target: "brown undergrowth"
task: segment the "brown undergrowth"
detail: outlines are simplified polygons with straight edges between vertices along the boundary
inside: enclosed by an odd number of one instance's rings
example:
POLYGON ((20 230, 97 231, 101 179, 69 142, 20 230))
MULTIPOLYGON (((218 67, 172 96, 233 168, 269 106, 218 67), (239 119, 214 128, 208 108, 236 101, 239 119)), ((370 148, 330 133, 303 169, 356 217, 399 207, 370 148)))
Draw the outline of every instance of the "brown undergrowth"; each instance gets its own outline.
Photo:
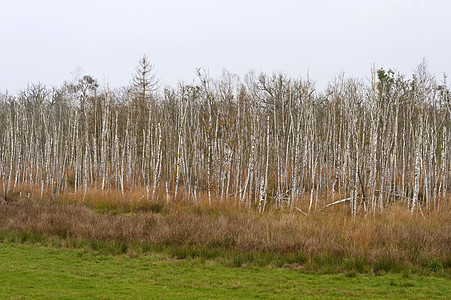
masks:
POLYGON ((450 215, 447 210, 427 213, 423 216, 412 216, 404 207, 393 205, 382 213, 367 217, 361 216, 353 217, 338 208, 327 213, 317 211, 308 216, 296 211, 290 213, 287 209, 283 212, 272 210, 261 215, 254 210, 240 209, 238 204, 231 200, 221 202, 217 201, 211 208, 204 196, 199 198, 197 205, 190 205, 181 198, 168 204, 165 199, 144 200, 139 192, 129 194, 127 200, 115 192, 93 192, 79 197, 72 195, 61 196, 50 201, 32 200, 18 197, 13 201, 0 203, 0 240, 24 242, 28 241, 49 242, 68 247, 88 247, 104 252, 137 255, 152 251, 163 251, 179 258, 193 257, 226 259, 230 264, 237 266, 249 263, 283 265, 324 271, 337 270, 352 270, 360 272, 399 272, 408 270, 438 271, 449 275, 451 263, 451 232, 450 215))

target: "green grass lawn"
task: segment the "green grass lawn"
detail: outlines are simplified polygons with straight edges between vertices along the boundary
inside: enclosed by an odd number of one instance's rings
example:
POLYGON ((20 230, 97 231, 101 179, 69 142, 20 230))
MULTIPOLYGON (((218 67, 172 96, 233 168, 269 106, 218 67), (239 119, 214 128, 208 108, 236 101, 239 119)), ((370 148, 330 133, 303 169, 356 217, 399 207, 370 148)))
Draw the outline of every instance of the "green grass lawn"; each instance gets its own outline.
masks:
POLYGON ((249 267, 231 268, 215 262, 196 259, 176 260, 161 254, 142 256, 132 258, 125 255, 117 256, 105 256, 86 249, 68 250, 18 244, 0 243, 0 298, 105 298, 243 298, 346 298, 350 297, 371 298, 426 298, 451 298, 451 283, 449 279, 441 277, 395 274, 377 275, 362 275, 353 273, 330 275, 309 274, 297 269, 262 267, 249 267))

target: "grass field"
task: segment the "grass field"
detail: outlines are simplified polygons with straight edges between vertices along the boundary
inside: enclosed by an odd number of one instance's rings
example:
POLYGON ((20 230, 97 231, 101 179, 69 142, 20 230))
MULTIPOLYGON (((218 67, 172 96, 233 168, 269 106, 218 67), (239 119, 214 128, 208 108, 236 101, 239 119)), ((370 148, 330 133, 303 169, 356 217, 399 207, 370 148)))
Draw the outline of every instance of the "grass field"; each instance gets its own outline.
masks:
POLYGON ((343 298, 347 297, 384 299, 388 298, 445 299, 451 296, 451 282, 448 278, 429 276, 421 276, 410 274, 362 275, 353 272, 329 275, 310 274, 294 268, 250 267, 231 268, 212 261, 196 259, 177 260, 163 254, 153 254, 132 258, 126 255, 112 256, 101 255, 91 250, 81 249, 67 250, 41 246, 6 243, 0 243, 0 298, 76 298, 83 297, 106 298, 272 298, 343 298))
POLYGON ((306 271, 326 274, 353 272, 369 274, 388 273, 413 273, 418 275, 451 276, 451 227, 449 223, 449 213, 431 214, 424 218, 411 216, 398 207, 394 207, 378 217, 352 217, 344 213, 334 215, 317 213, 310 216, 278 212, 262 214, 254 212, 236 212, 215 208, 165 207, 159 212, 147 211, 135 213, 100 213, 89 207, 82 205, 31 203, 13 204, 0 202, 0 242, 39 244, 58 248, 87 249, 106 255, 120 255, 139 256, 158 252, 178 259, 193 258, 222 262, 225 266, 238 267, 244 265, 279 267, 295 265, 306 271))

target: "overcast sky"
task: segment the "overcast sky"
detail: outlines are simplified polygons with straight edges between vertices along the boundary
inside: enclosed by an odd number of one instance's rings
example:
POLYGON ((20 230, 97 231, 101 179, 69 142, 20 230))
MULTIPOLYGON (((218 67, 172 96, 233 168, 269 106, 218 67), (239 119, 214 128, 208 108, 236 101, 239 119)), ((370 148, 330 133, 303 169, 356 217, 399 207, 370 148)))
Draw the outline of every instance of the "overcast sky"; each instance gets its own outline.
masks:
POLYGON ((331 79, 342 71, 351 77, 369 78, 371 66, 391 68, 410 75, 423 58, 427 59, 430 71, 440 77, 451 69, 451 1, 447 0, 275 0, 151 0, 147 1, 131 0, 0 0, 0 90, 15 93, 30 83, 40 82, 50 86, 59 85, 65 80, 71 80, 75 73, 88 74, 113 87, 119 87, 129 84, 138 60, 143 54, 147 55, 155 67, 155 72, 163 84, 174 86, 180 81, 193 82, 197 67, 208 69, 211 76, 218 76, 224 68, 241 76, 251 70, 267 72, 282 71, 291 76, 305 78, 308 72, 319 88, 324 88, 331 79))

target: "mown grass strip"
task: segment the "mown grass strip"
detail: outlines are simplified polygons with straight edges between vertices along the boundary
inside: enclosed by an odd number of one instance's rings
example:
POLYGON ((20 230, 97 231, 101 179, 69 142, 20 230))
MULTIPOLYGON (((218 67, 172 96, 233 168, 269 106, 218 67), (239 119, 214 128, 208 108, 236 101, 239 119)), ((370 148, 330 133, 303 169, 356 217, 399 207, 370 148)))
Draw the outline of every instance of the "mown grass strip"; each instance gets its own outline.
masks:
POLYGON ((198 259, 177 260, 162 254, 155 254, 131 258, 125 255, 113 256, 105 256, 85 249, 69 250, 19 244, 0 243, 0 298, 22 297, 29 298, 75 298, 84 297, 107 298, 208 298, 255 298, 259 297, 270 298, 333 298, 337 297, 380 298, 422 298, 437 299, 449 297, 451 291, 449 279, 439 277, 396 274, 389 274, 381 276, 355 274, 357 273, 326 275, 307 274, 296 269, 261 267, 230 268, 212 261, 202 261, 198 259))
POLYGON ((292 268, 301 270, 305 273, 328 274, 342 273, 347 274, 356 274, 383 275, 387 273, 414 274, 424 276, 430 275, 451 278, 451 271, 448 260, 443 264, 438 260, 428 260, 419 265, 408 265, 394 260, 390 257, 382 257, 375 261, 374 265, 369 264, 364 258, 354 257, 346 258, 336 257, 326 254, 320 254, 308 259, 303 252, 295 252, 282 254, 278 253, 255 251, 249 251, 245 252, 217 247, 208 248, 204 247, 184 245, 180 246, 172 245, 151 244, 146 242, 130 242, 118 239, 114 240, 90 240, 67 236, 49 235, 25 230, 0 230, 0 243, 32 245, 51 247, 58 249, 67 249, 90 251, 103 255, 125 255, 132 258, 157 253, 179 260, 187 259, 205 261, 211 260, 228 267, 251 267, 256 266, 261 267, 292 268))

